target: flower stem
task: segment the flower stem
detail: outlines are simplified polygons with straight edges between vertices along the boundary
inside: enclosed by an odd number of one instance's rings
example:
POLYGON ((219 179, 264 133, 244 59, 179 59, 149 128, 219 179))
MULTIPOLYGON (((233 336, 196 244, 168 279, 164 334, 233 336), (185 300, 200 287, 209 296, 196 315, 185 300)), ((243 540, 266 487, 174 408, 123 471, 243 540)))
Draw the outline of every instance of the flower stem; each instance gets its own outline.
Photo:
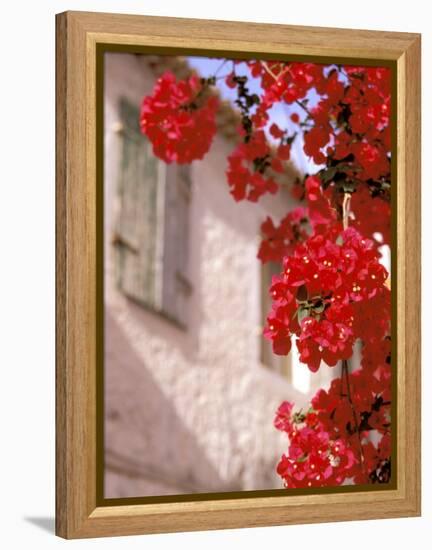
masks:
POLYGON ((280 77, 289 72, 290 72, 291 68, 289 66, 286 68, 280 71, 277 75, 273 72, 265 61, 261 61, 261 64, 268 74, 277 82, 280 77))
POLYGON ((313 118, 312 115, 311 111, 300 101, 299 100, 295 100, 295 103, 299 106, 307 113, 310 118, 313 118))
MULTIPOLYGON (((345 374, 346 388, 346 396, 350 405, 353 417, 355 431, 357 432, 358 441, 359 445, 359 450, 361 467, 364 474, 366 474, 365 467, 365 462, 362 444, 361 437, 357 415, 352 398, 350 385, 348 360, 342 360, 342 374, 345 374)), ((342 380, 343 383, 343 377, 342 380)))
POLYGON ((220 71, 228 61, 228 59, 225 59, 219 66, 214 74, 214 78, 215 77, 219 74, 220 71))
POLYGON ((348 228, 349 222, 350 205, 351 201, 351 193, 344 193, 342 208, 343 224, 343 228, 344 230, 348 228))

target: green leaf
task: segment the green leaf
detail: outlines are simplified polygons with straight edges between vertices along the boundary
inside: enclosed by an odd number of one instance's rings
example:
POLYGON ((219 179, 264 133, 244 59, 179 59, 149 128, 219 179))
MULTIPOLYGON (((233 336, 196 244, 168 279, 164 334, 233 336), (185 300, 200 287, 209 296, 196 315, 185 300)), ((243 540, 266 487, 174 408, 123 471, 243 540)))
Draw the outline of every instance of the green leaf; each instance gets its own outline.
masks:
POLYGON ((310 313, 309 308, 305 307, 299 307, 298 310, 297 314, 298 316, 298 322, 301 323, 303 319, 304 319, 309 316, 310 313))
POLYGON ((320 177, 324 184, 329 183, 332 181, 338 169, 337 165, 333 167, 331 167, 321 170, 319 173, 320 177))
POLYGON ((323 312, 325 308, 325 306, 324 302, 319 303, 319 304, 314 306, 314 311, 319 314, 323 312))
POLYGON ((344 180, 341 186, 343 190, 344 193, 351 193, 355 192, 356 188, 356 184, 353 182, 348 180, 344 180))

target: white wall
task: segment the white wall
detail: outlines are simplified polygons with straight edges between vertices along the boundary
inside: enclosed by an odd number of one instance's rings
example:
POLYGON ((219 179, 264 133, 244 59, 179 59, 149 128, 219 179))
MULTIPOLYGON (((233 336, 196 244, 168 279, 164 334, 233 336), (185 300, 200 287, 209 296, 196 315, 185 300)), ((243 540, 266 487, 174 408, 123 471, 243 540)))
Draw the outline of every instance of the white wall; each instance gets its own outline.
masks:
MULTIPOLYGON (((423 465, 423 518, 242 530, 70 542, 66 543, 36 525, 51 526, 54 509, 54 138, 54 13, 68 9, 93 10, 311 25, 320 25, 423 32, 424 123, 423 142, 424 159, 429 158, 432 145, 432 124, 430 100, 432 96, 432 25, 426 2, 420 0, 352 3, 340 0, 310 0, 306 3, 275 0, 270 4, 221 0, 213 3, 189 0, 104 1, 16 2, 2 5, 0 111, 2 160, 0 164, 2 199, 0 203, 0 239, 2 254, 2 269, 0 273, 0 363, 3 374, 0 401, 2 426, 1 479, 1 543, 6 549, 76 547, 83 548, 163 548, 192 549, 248 546, 334 549, 405 548, 415 544, 419 548, 427 548, 431 533, 432 503, 432 442, 430 420, 432 416, 431 371, 428 350, 423 351, 423 465)), ((425 245, 423 253, 424 311, 432 311, 432 292, 427 283, 432 279, 432 263, 429 243, 432 230, 432 218, 428 211, 432 206, 432 171, 429 163, 424 162, 423 181, 423 233, 425 245)), ((432 326, 430 315, 424 314, 423 331, 427 342, 432 326)))

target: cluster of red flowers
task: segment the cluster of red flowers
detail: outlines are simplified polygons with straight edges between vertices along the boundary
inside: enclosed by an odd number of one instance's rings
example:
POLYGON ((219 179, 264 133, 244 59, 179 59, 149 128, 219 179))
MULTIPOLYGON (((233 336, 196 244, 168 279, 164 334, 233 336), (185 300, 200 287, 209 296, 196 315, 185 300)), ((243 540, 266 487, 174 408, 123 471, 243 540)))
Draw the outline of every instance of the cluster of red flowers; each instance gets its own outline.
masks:
MULTIPOLYGON (((320 389, 312 400, 312 406, 319 420, 327 430, 331 433, 332 437, 344 437, 349 440, 356 435, 356 428, 353 416, 353 407, 358 413, 358 429, 362 432, 368 432, 375 429, 382 435, 387 435, 390 416, 390 386, 389 381, 390 365, 381 365, 383 372, 378 376, 370 376, 369 372, 363 368, 355 370, 352 374, 346 374, 345 378, 338 378, 333 380, 328 390, 320 389), (347 394, 347 382, 350 386, 350 395, 348 401, 347 394)), ((356 448, 356 440, 350 442, 352 447, 356 448)))
POLYGON ((332 206, 332 190, 329 188, 325 191, 322 186, 322 182, 319 176, 310 176, 306 178, 304 185, 305 187, 305 197, 307 201, 310 223, 315 233, 328 232, 330 227, 337 231, 342 229, 342 224, 337 225, 337 212, 334 204, 332 206))
POLYGON ((278 226, 275 226, 273 220, 268 216, 261 226, 261 230, 263 237, 257 256, 264 263, 271 262, 282 262, 283 258, 291 254, 298 243, 303 242, 308 238, 309 221, 308 210, 303 207, 298 207, 288 213, 280 222, 278 226))
POLYGON ((272 194, 277 192, 278 186, 270 169, 276 167, 279 171, 279 165, 277 161, 273 163, 270 147, 266 139, 263 130, 254 132, 247 141, 239 145, 228 158, 227 180, 230 186, 230 191, 235 200, 238 201, 245 199, 255 202, 264 194, 268 192, 272 194))
MULTIPOLYGON (((248 64, 251 71, 251 75, 256 78, 260 78, 261 86, 263 91, 257 111, 254 116, 254 124, 258 127, 264 126, 270 118, 269 111, 275 103, 282 102, 290 104, 303 100, 308 93, 313 88, 323 90, 326 86, 327 80, 324 75, 323 70, 323 66, 310 63, 289 63, 254 61, 250 61, 248 64)), ((293 121, 297 121, 296 116, 293 121)))
POLYGON ((175 77, 171 72, 167 72, 157 80, 152 96, 147 96, 142 100, 140 119, 141 131, 149 138, 153 145, 154 154, 168 163, 175 162, 180 164, 189 163, 197 159, 202 159, 209 149, 216 131, 215 115, 219 103, 215 96, 206 94, 207 84, 194 75, 185 80, 177 82, 175 77))
POLYGON ((297 345, 301 359, 314 373, 319 367, 322 360, 333 367, 338 361, 351 358, 353 345, 361 330, 361 326, 357 329, 356 305, 361 302, 370 303, 370 299, 389 290, 384 286, 389 274, 379 262, 378 254, 372 241, 364 238, 353 228, 348 228, 337 236, 322 234, 315 234, 303 243, 298 245, 290 256, 285 257, 283 274, 274 278, 270 291, 273 298, 273 305, 264 334, 273 342, 273 351, 278 354, 287 354, 290 350, 291 335, 297 335, 297 345))
POLYGON ((390 470, 389 458, 391 454, 390 413, 389 389, 383 392, 378 380, 369 378, 361 369, 347 376, 345 382, 342 377, 333 381, 328 391, 319 390, 312 400, 310 409, 305 413, 293 411, 293 403, 283 402, 276 413, 274 424, 277 429, 286 433, 289 441, 288 453, 282 456, 277 466, 277 471, 288 488, 313 487, 340 485, 345 482, 359 484, 371 482, 385 482, 389 480, 390 470))
MULTIPOLYGON (((257 201, 266 194, 275 194, 284 180, 293 140, 302 137, 304 153, 318 166, 316 173, 292 183, 292 194, 302 205, 290 211, 276 223, 268 216, 261 225, 262 239, 258 253, 261 262, 280 262, 284 271, 273 279, 270 291, 273 302, 263 334, 272 341, 274 354, 288 355, 294 336, 301 361, 314 373, 324 361, 329 366, 341 365, 341 376, 333 381, 330 387, 317 392, 307 413, 293 413, 293 404, 284 402, 277 412, 275 426, 289 436, 289 448, 276 469, 287 487, 309 487, 389 481, 391 464, 391 363, 389 275, 381 263, 380 245, 390 243, 391 136, 390 127, 391 95, 391 72, 385 68, 345 66, 273 61, 233 61, 231 71, 223 77, 227 86, 238 91, 236 104, 240 112, 239 142, 229 156, 226 173, 229 190, 235 200, 257 201), (291 111, 287 128, 282 128, 272 120, 272 108, 279 102, 291 111), (247 76, 236 74, 239 63, 247 65, 251 77, 260 80, 261 94, 250 92, 247 76), (350 373, 350 363, 356 341, 361 343, 361 364, 350 373)), ((169 71, 158 80, 151 96, 144 98, 141 110, 141 128, 151 141, 156 155, 167 162, 188 163, 206 155, 216 131, 217 98, 210 90, 216 83, 216 76, 201 80, 195 75, 178 82, 169 71)))
MULTIPOLYGON (((348 218, 349 224, 365 237, 374 241, 377 247, 383 244, 389 244, 391 239, 391 211, 389 201, 379 195, 372 199, 368 186, 361 182, 350 196, 350 210, 348 218)), ((320 177, 316 175, 307 177, 301 185, 298 181, 294 188, 295 197, 303 198, 307 201, 306 216, 314 233, 328 233, 329 229, 338 234, 342 229, 342 220, 338 220, 338 211, 342 211, 342 202, 343 196, 335 192, 334 188, 330 187, 323 189, 323 183, 320 177)))
MULTIPOLYGON (((389 337, 390 323, 390 302, 388 291, 377 294, 369 308, 369 315, 363 316, 363 324, 358 319, 366 312, 361 310, 355 320, 362 325, 361 335, 364 339, 367 333, 374 334, 362 347, 362 367, 349 374, 347 362, 342 362, 342 376, 333 380, 328 390, 320 389, 312 399, 310 408, 306 414, 299 412, 293 414, 293 404, 284 402, 276 412, 275 427, 287 434, 289 441, 288 454, 282 456, 277 468, 287 487, 310 487, 338 485, 344 482, 353 482, 357 484, 375 482, 388 482, 390 477, 391 435, 391 369, 390 364, 391 342, 389 337), (378 321, 373 318, 377 311, 383 312, 378 321)), ((361 302, 364 310, 368 302, 361 302)))
POLYGON ((340 485, 347 479, 353 476, 358 462, 354 453, 342 438, 333 438, 312 409, 305 414, 292 414, 293 404, 288 402, 283 402, 277 411, 274 423, 276 428, 288 434, 289 440, 288 453, 283 455, 277 466, 277 473, 282 477, 287 488, 318 487, 340 485))
POLYGON ((286 63, 253 61, 249 63, 252 76, 261 78, 261 85, 264 91, 254 121, 258 127, 264 126, 269 119, 268 112, 276 102, 301 103, 312 88, 321 100, 311 109, 302 103, 308 119, 313 123, 311 128, 304 133, 304 152, 318 164, 325 164, 330 155, 340 160, 353 153, 361 179, 376 178, 389 173, 390 132, 389 127, 390 107, 390 70, 382 68, 349 67, 339 68, 307 63, 286 63))
POLYGON ((375 239, 378 234, 380 238, 377 244, 387 243, 388 245, 391 241, 391 211, 389 202, 379 196, 372 200, 368 189, 365 184, 360 184, 356 189, 352 196, 351 203, 351 210, 353 215, 353 219, 351 225, 356 228, 359 232, 370 239, 375 239))
POLYGON ((391 449, 390 424, 391 387, 390 383, 391 373, 389 362, 385 360, 380 363, 375 363, 372 369, 373 374, 366 368, 361 367, 349 375, 347 369, 344 376, 333 380, 328 391, 320 389, 310 402, 320 424, 327 430, 332 439, 343 439, 356 456, 356 466, 350 474, 355 483, 364 483, 370 481, 370 473, 379 472, 389 458, 391 449))

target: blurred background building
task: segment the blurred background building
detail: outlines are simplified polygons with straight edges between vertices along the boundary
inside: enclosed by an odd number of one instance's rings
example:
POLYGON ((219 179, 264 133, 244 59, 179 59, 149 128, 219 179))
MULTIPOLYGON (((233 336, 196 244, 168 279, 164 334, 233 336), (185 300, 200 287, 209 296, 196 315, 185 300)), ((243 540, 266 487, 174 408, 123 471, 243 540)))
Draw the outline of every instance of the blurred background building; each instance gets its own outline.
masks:
MULTIPOLYGON (((105 293, 105 498, 283 488, 274 468, 287 446, 286 438, 273 427, 274 412, 283 400, 293 400, 301 406, 333 374, 327 366, 311 377, 306 366, 299 365, 295 353, 283 358, 274 355, 261 333, 270 304, 268 290, 272 272, 279 272, 280 266, 261 265, 256 256, 260 240, 260 225, 268 214, 277 221, 294 205, 287 191, 264 197, 256 204, 235 202, 229 193, 225 173, 228 155, 234 147, 238 118, 228 101, 218 113, 218 131, 208 156, 187 166, 167 165, 153 156, 150 142, 139 132, 139 105, 144 95, 151 93, 156 78, 168 69, 182 79, 191 72, 187 60, 174 57, 110 53, 105 56, 104 247, 105 293)), ((294 167, 288 177, 298 176, 294 167)))

